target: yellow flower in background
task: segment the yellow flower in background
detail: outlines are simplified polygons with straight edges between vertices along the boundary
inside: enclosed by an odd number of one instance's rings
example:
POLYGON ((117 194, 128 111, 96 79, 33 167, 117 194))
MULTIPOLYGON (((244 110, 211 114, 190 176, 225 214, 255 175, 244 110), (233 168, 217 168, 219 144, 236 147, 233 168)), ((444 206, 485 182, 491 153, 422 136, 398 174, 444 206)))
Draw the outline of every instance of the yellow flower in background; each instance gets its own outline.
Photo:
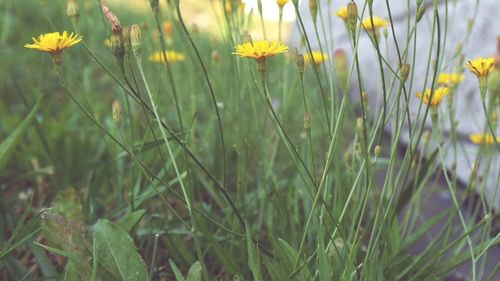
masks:
POLYGON ((492 134, 472 134, 468 136, 470 137, 469 138, 472 143, 479 145, 490 145, 495 143, 500 143, 500 137, 496 137, 496 141, 492 134))
MULTIPOLYGON (((174 63, 182 61, 186 60, 185 59, 185 55, 182 53, 170 50, 166 50, 165 53, 168 63, 174 63)), ((149 60, 153 62, 161 63, 165 62, 163 53, 159 51, 152 54, 148 57, 149 60)))
POLYGON ((450 86, 457 85, 464 79, 464 75, 455 73, 441 73, 438 75, 437 82, 437 83, 446 86, 450 86))
POLYGON ((372 27, 372 22, 370 18, 368 18, 362 21, 361 26, 361 27, 366 29, 368 31, 375 31, 379 29, 387 26, 391 23, 390 22, 384 19, 380 18, 376 16, 373 16, 373 25, 372 27))
POLYGON ((254 41, 252 42, 248 42, 235 46, 235 50, 232 54, 247 58, 252 58, 258 60, 262 60, 280 53, 288 52, 288 47, 280 42, 258 41, 254 41))
POLYGON ((471 60, 468 61, 465 65, 469 70, 479 78, 485 77, 489 74, 493 67, 494 62, 494 58, 486 58, 478 57, 478 58, 471 60))
POLYGON ((66 48, 70 47, 80 42, 82 38, 76 34, 72 33, 68 34, 65 30, 61 35, 59 32, 47 33, 39 35, 38 39, 34 37, 32 39, 34 43, 32 44, 25 44, 24 47, 27 48, 32 49, 43 52, 47 52, 53 55, 56 55, 60 53, 66 48))
POLYGON ((277 5, 281 8, 282 8, 290 1, 288 0, 276 0, 277 5))
POLYGON ((334 13, 335 15, 336 16, 340 18, 345 21, 347 20, 347 6, 344 6, 342 7, 334 13))
POLYGON ((432 97, 432 101, 431 98, 431 89, 426 89, 425 93, 423 95, 420 93, 416 93, 417 98, 421 99, 425 104, 431 106, 431 107, 435 107, 440 104, 444 97, 448 94, 449 90, 447 87, 439 87, 433 91, 432 97))
POLYGON ((328 60, 328 54, 319 52, 317 51, 312 51, 312 57, 310 53, 308 53, 304 54, 304 62, 307 63, 314 63, 317 65, 319 65, 328 60))

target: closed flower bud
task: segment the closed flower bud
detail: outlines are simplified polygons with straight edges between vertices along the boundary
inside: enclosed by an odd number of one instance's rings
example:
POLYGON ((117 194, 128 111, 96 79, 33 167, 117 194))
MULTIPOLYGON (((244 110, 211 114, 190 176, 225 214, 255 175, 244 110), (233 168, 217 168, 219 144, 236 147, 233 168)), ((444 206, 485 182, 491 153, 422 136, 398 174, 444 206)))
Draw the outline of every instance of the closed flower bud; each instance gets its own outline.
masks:
POLYGON ((119 125, 121 122, 121 105, 119 101, 117 100, 113 100, 112 105, 112 113, 113 119, 115 123, 115 124, 119 125))
POLYGON ((130 26, 127 26, 122 29, 122 35, 123 45, 126 54, 130 54, 129 53, 131 49, 131 42, 130 33, 131 29, 130 26))
POLYGON ((383 30, 383 35, 386 40, 388 36, 388 30, 389 29, 385 28, 383 30))
POLYGON ((425 130, 423 133, 422 138, 422 142, 423 146, 426 146, 428 143, 430 139, 431 134, 429 130, 425 130))
POLYGON ((317 0, 309 0, 309 7, 311 16, 313 20, 313 23, 316 23, 318 9, 317 4, 317 0))
POLYGON ((425 5, 420 5, 417 10, 416 17, 416 22, 418 23, 422 18, 425 13, 426 10, 425 5))
POLYGON ((347 57, 345 51, 341 49, 337 50, 335 50, 333 57, 334 68, 338 81, 341 86, 341 89, 344 90, 347 88, 348 70, 348 66, 347 57))
POLYGON ((309 128, 310 130, 311 118, 310 113, 306 112, 304 114, 304 129, 308 130, 309 128))
POLYGON ((352 1, 347 4, 347 26, 350 31, 354 33, 355 29, 356 29, 356 25, 358 17, 358 12, 357 5, 355 4, 356 3, 352 1))
POLYGON ((68 17, 75 23, 77 22, 79 16, 79 12, 78 5, 76 2, 76 0, 68 0, 67 3, 66 12, 68 17))
POLYGON ((154 11, 158 9, 159 5, 159 0, 150 0, 150 5, 152 10, 154 11))
POLYGON ((492 72, 489 75, 488 80, 489 84, 488 86, 490 93, 491 97, 491 101, 489 102, 495 102, 496 98, 500 98, 500 68, 494 68, 492 72))
POLYGON ((118 32, 113 32, 111 36, 111 49, 113 54, 117 60, 117 61, 119 65, 122 69, 123 71, 124 60, 125 50, 123 44, 123 40, 121 30, 118 32))
POLYGON ((136 24, 135 24, 131 26, 130 35, 131 44, 134 55, 138 58, 142 57, 141 56, 142 43, 141 40, 141 31, 140 27, 136 24))
POLYGON ((199 29, 197 24, 195 23, 194 22, 191 26, 191 33, 194 35, 198 35, 199 33, 199 29))
POLYGON ((410 66, 410 65, 406 63, 402 65, 400 71, 400 83, 403 84, 406 82, 409 74, 410 66))
POLYGON ((211 54, 212 61, 215 65, 216 64, 220 61, 220 55, 218 51, 217 50, 213 50, 211 54))
POLYGON ((252 43, 253 41, 252 37, 251 36, 251 35, 246 32, 245 32, 242 37, 244 43, 252 43))
POLYGON ((304 72, 304 58, 303 54, 298 54, 294 57, 296 58, 296 63, 299 74, 302 79, 304 72))
POLYGON ((381 153, 382 148, 380 147, 382 146, 378 145, 374 148, 374 153, 376 157, 379 157, 381 153))

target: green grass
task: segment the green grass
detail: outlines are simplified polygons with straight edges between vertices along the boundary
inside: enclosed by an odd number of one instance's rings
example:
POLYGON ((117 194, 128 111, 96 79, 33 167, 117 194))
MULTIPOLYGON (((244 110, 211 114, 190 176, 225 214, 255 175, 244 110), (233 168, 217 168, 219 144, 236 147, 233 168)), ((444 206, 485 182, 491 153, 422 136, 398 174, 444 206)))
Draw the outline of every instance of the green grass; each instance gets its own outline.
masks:
MULTIPOLYGON (((392 83, 385 89, 401 98, 397 111, 389 111, 393 101, 387 101, 387 117, 396 118, 393 137, 382 134, 382 111, 351 102, 345 78, 358 72, 356 59, 343 68, 334 57, 315 69, 306 63, 302 80, 292 52, 269 58, 263 84, 254 61, 230 55, 248 27, 260 28, 260 18, 235 11, 224 14, 218 0, 203 2, 217 29, 195 31, 182 23, 181 16, 195 22, 195 16, 176 9, 179 1, 163 1, 156 19, 151 9, 131 11, 114 2, 109 6, 124 26, 142 23, 142 54, 126 53, 124 76, 111 51, 102 41, 111 36, 111 29, 100 11, 98 1, 78 1, 81 16, 75 26, 65 14, 64 2, 18 0, 0 2, 0 77, 0 182, 0 279, 5 280, 348 280, 441 280, 460 265, 470 262, 470 280, 488 280, 483 269, 488 249, 500 243, 500 237, 490 235, 492 224, 491 207, 484 203, 472 212, 480 220, 467 219, 459 196, 454 205, 431 218, 421 216, 428 197, 441 187, 433 180, 442 173, 443 150, 453 145, 442 141, 435 150, 427 147, 420 119, 414 119, 412 145, 398 157, 398 128, 408 122, 404 104, 405 82, 399 82, 399 67, 393 64, 394 74, 384 63, 384 50, 380 53, 381 68, 392 83), (63 51, 63 63, 59 68, 52 65, 50 55, 22 48, 33 37, 41 33, 66 30, 79 32, 84 41, 63 51), (163 48, 184 52, 187 60, 167 65, 148 61, 147 55, 163 48), (173 23, 173 37, 162 42, 157 27, 166 19, 173 23), (120 102, 121 120, 113 119, 112 103, 120 102), (310 127, 304 125, 305 107, 311 116, 310 127), (417 243, 427 245, 419 251, 411 250, 417 243), (376 180, 376 175, 383 175, 384 181, 376 180), (375 152, 381 144, 382 154, 375 152)), ((485 166, 496 151, 494 146, 482 148, 479 160, 485 166)), ((459 187, 452 173, 445 187, 454 199, 459 187)), ((442 137, 438 127, 429 138, 438 142, 442 137)), ((441 68, 438 63, 428 78, 433 80, 441 68)), ((391 38, 374 39, 374 47, 391 38)), ((359 15, 368 6, 358 2, 359 15)), ((321 46, 331 54, 335 46, 321 46)), ((431 116, 424 104, 421 114, 431 116)), ((426 15, 435 22, 432 9, 426 15)), ((357 29, 354 42, 364 30, 357 29)), ((411 62, 413 58, 404 56, 401 60, 411 62)))

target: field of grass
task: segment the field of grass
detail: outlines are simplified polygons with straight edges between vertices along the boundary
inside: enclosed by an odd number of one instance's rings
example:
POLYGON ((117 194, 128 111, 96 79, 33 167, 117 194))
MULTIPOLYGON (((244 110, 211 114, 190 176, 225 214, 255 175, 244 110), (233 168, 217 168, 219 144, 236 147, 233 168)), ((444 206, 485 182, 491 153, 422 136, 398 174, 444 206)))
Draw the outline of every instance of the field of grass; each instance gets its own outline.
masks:
MULTIPOLYGON (((384 40, 391 40, 391 24, 370 31, 358 22, 371 16, 370 1, 349 2, 344 29, 352 38, 352 49, 339 51, 332 46, 321 46, 326 55, 313 56, 309 41, 323 32, 305 31, 302 45, 267 49, 267 53, 254 52, 264 38, 263 26, 270 41, 278 41, 280 24, 261 20, 259 11, 245 12, 239 0, 175 0, 159 1, 20 0, 0 2, 0 229, 0 280, 315 280, 442 280, 464 264, 470 269, 466 280, 498 280, 500 265, 485 271, 489 250, 500 244, 500 235, 494 231, 494 211, 482 195, 476 204, 463 204, 489 174, 475 175, 465 187, 459 184, 454 171, 445 174, 445 187, 435 179, 443 176, 443 153, 453 147, 456 135, 443 142, 443 123, 456 117, 442 114, 442 108, 453 108, 452 93, 438 102, 440 63, 417 60, 429 64, 429 105, 421 101, 421 116, 409 116, 408 107, 409 85, 413 79, 413 55, 402 51, 399 62, 386 62, 384 52, 378 52, 384 76, 370 78, 393 81, 380 94, 381 106, 370 109, 359 73, 362 62, 355 56, 360 35, 369 32, 375 49, 381 50, 384 40), (65 31, 76 34, 74 45, 50 52, 27 48, 42 34, 65 31), (438 191, 447 193, 454 203, 429 218, 422 215, 428 200, 438 191), (411 123, 411 144, 403 148, 398 141, 402 127, 411 123), (423 123, 432 118, 432 130, 427 130, 423 123), (391 136, 383 131, 387 125, 393 128, 391 136)), ((500 71, 490 65, 479 71, 486 111, 492 116, 499 112, 500 71)), ((481 149, 475 163, 485 166, 500 153, 498 142, 486 138, 479 142, 481 149)), ((485 135, 497 128, 495 117, 485 123, 485 135)), ((426 10, 426 20, 436 22, 437 8, 426 10)), ((410 28, 418 27, 420 18, 409 15, 410 28)), ((298 24, 301 19, 296 1, 288 2, 296 7, 298 24)), ((311 14, 320 2, 311 0, 311 14)), ((453 92, 454 86, 448 83, 446 91, 453 92)))

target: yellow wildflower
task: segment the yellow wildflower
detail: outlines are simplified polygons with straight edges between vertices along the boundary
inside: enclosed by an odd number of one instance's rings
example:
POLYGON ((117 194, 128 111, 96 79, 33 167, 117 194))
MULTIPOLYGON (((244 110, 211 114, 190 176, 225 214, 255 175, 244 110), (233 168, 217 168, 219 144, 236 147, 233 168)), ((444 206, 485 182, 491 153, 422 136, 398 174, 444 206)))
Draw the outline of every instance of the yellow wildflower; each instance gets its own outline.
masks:
POLYGON ((472 143, 479 145, 490 145, 496 143, 500 143, 500 137, 496 137, 496 142, 495 139, 491 134, 472 134, 468 136, 470 137, 469 138, 472 143))
POLYGON ((421 99, 425 104, 434 107, 440 104, 440 103, 444 97, 448 94, 449 90, 447 87, 440 87, 436 89, 435 89, 432 94, 432 101, 431 98, 431 89, 426 89, 424 94, 423 95, 420 93, 416 93, 417 98, 421 99))
POLYGON ((342 7, 334 13, 335 15, 336 16, 340 18, 345 21, 347 20, 347 6, 344 6, 342 7))
POLYGON ((281 8, 282 8, 290 1, 288 0, 276 0, 277 5, 281 8))
POLYGON ((460 74, 452 73, 440 73, 438 76, 437 80, 438 84, 440 84, 446 86, 456 85, 460 83, 464 78, 464 75, 460 74))
POLYGON ((494 58, 486 58, 478 57, 478 58, 471 60, 468 61, 465 65, 469 70, 479 78, 486 77, 490 72, 493 68, 494 62, 494 58))
POLYGON ((42 34, 37 39, 33 37, 34 44, 25 44, 24 47, 27 48, 37 50, 37 51, 48 52, 52 54, 56 54, 62 52, 63 49, 70 47, 78 43, 82 40, 79 36, 73 33, 68 34, 65 30, 61 35, 59 32, 48 33, 42 34))
POLYGON ((379 29, 380 28, 388 26, 390 23, 390 22, 384 19, 380 18, 376 16, 373 16, 373 27, 371 18, 368 18, 362 21, 361 26, 363 28, 367 30, 368 31, 375 31, 379 29))
POLYGON ((72 46, 80 42, 82 38, 76 34, 72 33, 68 34, 69 33, 65 31, 61 34, 58 32, 47 33, 39 35, 38 39, 32 36, 33 44, 25 44, 24 47, 27 48, 43 52, 49 52, 52 56, 53 62, 58 66, 61 62, 61 58, 60 54, 64 49, 72 46))
POLYGON ((280 53, 288 52, 288 47, 280 42, 258 41, 254 41, 252 42, 248 42, 241 44, 237 45, 233 54, 236 55, 247 58, 252 58, 256 60, 262 60, 280 53))
POLYGON ((304 57, 304 61, 307 63, 314 63, 317 65, 319 65, 328 60, 328 54, 319 52, 317 51, 312 51, 312 57, 310 53, 305 54, 304 57))
POLYGON ((165 57, 166 56, 168 63, 173 63, 186 60, 185 59, 185 55, 179 52, 174 51, 170 50, 166 50, 168 51, 165 51, 165 55, 160 51, 152 54, 148 57, 149 60, 153 62, 161 63, 165 62, 165 57))

